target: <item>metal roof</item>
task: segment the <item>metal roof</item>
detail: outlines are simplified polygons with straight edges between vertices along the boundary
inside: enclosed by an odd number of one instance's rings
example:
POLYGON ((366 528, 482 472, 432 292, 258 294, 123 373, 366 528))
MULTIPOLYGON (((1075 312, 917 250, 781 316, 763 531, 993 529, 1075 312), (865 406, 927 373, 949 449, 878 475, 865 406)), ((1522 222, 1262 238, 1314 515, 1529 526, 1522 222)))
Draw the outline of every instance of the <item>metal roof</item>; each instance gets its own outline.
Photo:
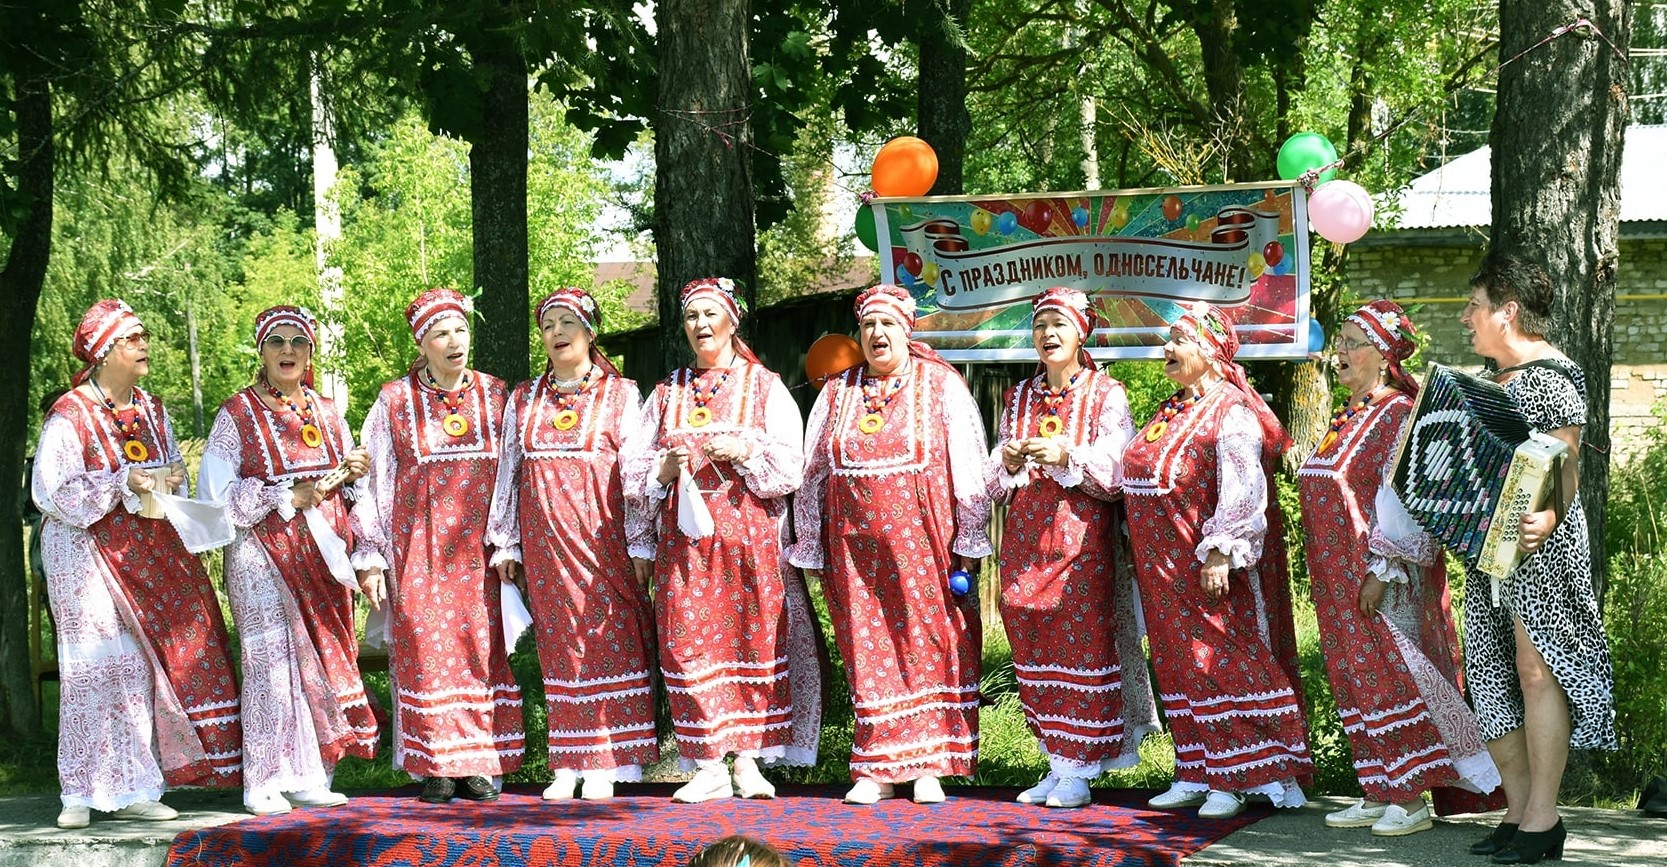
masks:
MULTIPOLYGON (((1393 230, 1414 230, 1459 227, 1482 227, 1490 225, 1491 148, 1485 147, 1461 156, 1416 179, 1398 196, 1402 211, 1393 230)), ((1622 192, 1621 222, 1667 221, 1667 125, 1632 125, 1626 129, 1620 181, 1622 192)))

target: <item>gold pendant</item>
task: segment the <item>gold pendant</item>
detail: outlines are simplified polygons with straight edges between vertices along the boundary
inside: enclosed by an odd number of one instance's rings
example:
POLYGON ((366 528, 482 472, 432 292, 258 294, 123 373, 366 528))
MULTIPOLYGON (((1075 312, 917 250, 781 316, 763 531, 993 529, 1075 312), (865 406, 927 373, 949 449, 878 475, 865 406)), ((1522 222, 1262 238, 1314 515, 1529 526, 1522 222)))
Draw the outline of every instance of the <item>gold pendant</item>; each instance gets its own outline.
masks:
POLYGON ((1326 452, 1335 444, 1338 439, 1336 431, 1329 431, 1322 440, 1317 450, 1317 454, 1322 454, 1326 452))
POLYGON ((573 428, 578 424, 579 418, 578 412, 572 409, 562 409, 555 414, 552 424, 555 429, 562 431, 566 431, 573 428))
POLYGON ((137 440, 127 440, 123 447, 123 450, 127 458, 131 461, 136 463, 148 460, 149 456, 149 450, 143 443, 137 440))
POLYGON ((1163 436, 1167 428, 1167 422, 1160 420, 1152 423, 1148 428, 1145 435, 1145 439, 1149 442, 1154 442, 1163 436))
POLYGON ((881 414, 872 412, 863 416, 858 425, 858 429, 865 434, 874 434, 883 428, 885 424, 885 419, 881 414))
POLYGON ((318 427, 309 423, 302 426, 300 432, 303 443, 310 448, 316 448, 323 444, 323 437, 322 433, 318 427))
POLYGON ((470 424, 467 418, 459 413, 453 412, 444 417, 442 421, 442 429, 449 437, 460 437, 468 433, 470 429, 470 424))
POLYGON ((689 426, 696 427, 704 427, 712 421, 712 413, 706 406, 699 406, 689 413, 688 420, 689 426))
POLYGON ((1044 437, 1052 438, 1057 436, 1062 432, 1064 425, 1061 419, 1057 416, 1047 416, 1041 422, 1039 428, 1040 434, 1044 437))

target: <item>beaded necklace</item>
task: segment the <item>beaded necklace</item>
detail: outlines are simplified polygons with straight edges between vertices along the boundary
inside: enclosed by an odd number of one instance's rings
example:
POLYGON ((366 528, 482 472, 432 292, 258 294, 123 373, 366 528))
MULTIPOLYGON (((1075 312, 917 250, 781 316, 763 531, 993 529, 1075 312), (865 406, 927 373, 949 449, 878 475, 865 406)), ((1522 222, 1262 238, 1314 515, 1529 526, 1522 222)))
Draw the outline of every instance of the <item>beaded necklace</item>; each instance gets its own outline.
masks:
POLYGON ((1088 368, 1080 366, 1057 393, 1047 385, 1044 378, 1042 389, 1042 399, 1044 406, 1044 417, 1039 424, 1039 431, 1042 436, 1051 438, 1059 435, 1064 430, 1064 423, 1059 414, 1059 409, 1065 398, 1074 388, 1088 368))
POLYGON ((462 404, 462 393, 470 387, 470 379, 465 371, 460 387, 456 392, 448 392, 440 386, 427 365, 423 369, 425 379, 447 411, 441 423, 442 430, 449 436, 455 438, 465 435, 470 429, 470 422, 460 411, 462 404))
POLYGON ((861 387, 866 412, 858 423, 858 428, 862 433, 871 435, 882 429, 885 424, 884 410, 903 388, 908 380, 906 374, 886 379, 883 389, 879 379, 864 376, 861 387))
POLYGON ((322 430, 314 423, 314 409, 313 402, 303 386, 302 393, 306 401, 305 410, 293 400, 267 381, 264 386, 271 396, 285 405, 301 419, 300 437, 302 441, 308 448, 317 448, 323 444, 322 430))
POLYGON ((1182 390, 1165 399, 1159 411, 1147 428, 1144 438, 1149 442, 1154 442, 1161 438, 1174 418, 1204 397, 1204 393, 1190 394, 1183 398, 1179 397, 1186 392, 1182 390))
POLYGON ((702 389, 703 379, 699 375, 692 379, 689 385, 696 408, 688 416, 688 423, 694 427, 703 427, 712 421, 713 416, 711 411, 707 406, 730 377, 730 372, 726 369, 719 373, 716 382, 708 389, 702 389))
POLYGON ((107 395, 94 378, 89 380, 101 401, 110 414, 114 424, 124 437, 123 452, 128 459, 135 463, 146 461, 149 457, 149 450, 139 438, 139 433, 141 428, 137 404, 130 406, 126 418, 119 412, 113 399, 107 395))
POLYGON ((1372 401, 1383 387, 1381 386, 1371 390, 1352 405, 1346 405, 1335 413, 1331 422, 1327 434, 1323 437, 1316 454, 1324 454, 1340 439, 1340 430, 1356 415, 1371 405, 1372 401))
POLYGON ((593 363, 583 376, 571 381, 557 379, 552 373, 546 380, 559 409, 551 423, 557 430, 566 431, 576 426, 580 418, 579 412, 574 408, 580 395, 587 391, 591 380, 597 369, 593 363), (560 388, 576 386, 576 390, 570 393, 561 391, 560 388))

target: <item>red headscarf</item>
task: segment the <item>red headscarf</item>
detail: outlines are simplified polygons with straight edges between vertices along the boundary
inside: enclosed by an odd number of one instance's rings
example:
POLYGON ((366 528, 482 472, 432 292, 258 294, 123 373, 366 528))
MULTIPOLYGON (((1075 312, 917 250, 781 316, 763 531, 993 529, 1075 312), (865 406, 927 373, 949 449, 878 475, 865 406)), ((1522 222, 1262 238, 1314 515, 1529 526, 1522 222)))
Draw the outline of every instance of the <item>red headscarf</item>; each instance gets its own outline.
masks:
MULTIPOLYGON (((1100 320, 1098 311, 1091 306, 1087 295, 1082 291, 1065 287, 1052 287, 1034 296, 1032 318, 1044 311, 1053 311, 1062 315, 1075 326, 1084 345, 1100 320)), ((1085 368, 1096 369, 1095 365, 1085 346, 1079 350, 1079 359, 1085 368)))
MULTIPOLYGON (((868 314, 880 312, 888 313, 899 319, 904 325, 908 333, 912 335, 915 322, 917 306, 913 296, 906 290, 893 284, 879 284, 859 293, 854 305, 856 317, 859 323, 868 314)), ((932 349, 922 342, 910 340, 908 344, 909 355, 923 362, 940 365, 959 376, 959 372, 932 349)))
MULTIPOLYGON (((255 323, 255 345, 258 353, 266 340, 277 327, 287 325, 299 329, 313 345, 315 354, 318 346, 317 335, 317 322, 312 313, 305 308, 287 305, 270 307, 256 316, 255 323)), ((303 376, 303 384, 309 388, 314 388, 314 372, 310 362, 303 376)))
POLYGON ((407 307, 406 317, 416 342, 420 345, 427 332, 434 324, 447 317, 459 317, 467 322, 473 310, 472 302, 456 290, 448 288, 432 288, 422 293, 407 307))
POLYGON ((93 304, 84 315, 74 333, 72 350, 76 358, 84 363, 84 367, 72 376, 72 386, 78 386, 90 377, 94 368, 107 356, 119 338, 127 336, 137 330, 143 330, 143 324, 124 301, 113 299, 104 299, 93 304))
POLYGON ((1206 357, 1218 361, 1226 380, 1246 395, 1263 431, 1264 457, 1270 460, 1284 453, 1292 444, 1281 423, 1271 409, 1249 382, 1244 368, 1233 360, 1240 346, 1233 320, 1226 311, 1204 302, 1195 302, 1184 316, 1175 322, 1174 326, 1191 336, 1203 350, 1206 357))
MULTIPOLYGON (((739 327, 742 315, 739 303, 735 297, 736 286, 733 280, 726 278, 699 278, 688 283, 681 289, 681 307, 686 310, 691 303, 697 300, 714 300, 727 312, 735 326, 739 327)), ((732 337, 732 346, 737 355, 754 364, 762 363, 737 332, 732 337)))
POLYGON ((1388 300, 1375 300, 1361 307, 1345 320, 1359 327, 1387 361, 1390 383, 1410 397, 1416 397, 1420 388, 1416 380, 1401 365, 1416 349, 1417 331, 1399 304, 1388 300))
MULTIPOLYGON (((589 355, 592 363, 609 374, 620 376, 619 370, 600 350, 595 341, 598 329, 599 311, 594 298, 586 291, 573 287, 564 287, 553 292, 542 300, 535 309, 535 324, 541 322, 549 311, 559 308, 569 311, 579 317, 591 338, 589 355)), ((550 362, 546 361, 546 373, 550 370, 550 362)))

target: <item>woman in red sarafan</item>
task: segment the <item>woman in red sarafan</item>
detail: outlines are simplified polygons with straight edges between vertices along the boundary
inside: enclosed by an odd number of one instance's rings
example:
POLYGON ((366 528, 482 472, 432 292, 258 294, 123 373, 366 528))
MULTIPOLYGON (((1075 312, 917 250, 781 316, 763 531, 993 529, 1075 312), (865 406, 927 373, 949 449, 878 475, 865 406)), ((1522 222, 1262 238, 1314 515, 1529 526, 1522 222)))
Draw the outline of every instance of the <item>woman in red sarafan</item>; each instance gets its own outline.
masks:
POLYGON ((1199 805, 1201 818, 1226 818, 1240 813, 1246 794, 1266 795, 1277 807, 1301 807, 1306 801, 1299 784, 1311 779, 1313 765, 1307 742, 1281 526, 1270 480, 1273 461, 1290 445, 1282 427, 1232 358, 1239 346, 1233 322, 1223 311, 1198 302, 1172 326, 1164 350, 1164 374, 1180 387, 1136 436, 1124 456, 1125 491, 1138 583, 1161 700, 1176 749, 1176 782, 1149 803, 1157 808, 1199 805))
POLYGON ((549 360, 544 374, 513 389, 505 411, 503 451, 488 532, 494 564, 506 582, 523 576, 537 637, 548 717, 548 763, 555 777, 542 796, 547 800, 571 800, 583 777, 582 797, 590 801, 611 798, 615 782, 640 782, 643 765, 659 760, 651 668, 655 653, 653 609, 647 593, 648 563, 634 564, 628 553, 626 500, 620 465, 627 439, 643 435, 639 392, 595 346, 599 310, 594 299, 581 289, 563 288, 541 300, 534 315, 549 360))
POLYGON ((865 805, 893 796, 893 783, 914 781, 914 801, 928 803, 944 800, 939 776, 973 774, 977 755, 981 628, 975 595, 957 599, 950 592, 950 574, 960 567, 976 578, 980 559, 992 552, 988 536, 989 506, 984 464, 988 455, 982 420, 960 373, 922 344, 909 341, 916 305, 905 289, 882 284, 860 294, 856 304, 864 363, 830 379, 817 400, 806 435, 806 483, 795 501, 797 541, 790 560, 803 568, 820 570, 838 645, 852 691, 856 720, 851 771, 855 783, 844 800, 865 805))
POLYGON ((1402 426, 1407 422, 1419 385, 1401 366, 1416 348, 1413 326, 1395 302, 1375 301, 1352 314, 1340 328, 1335 360, 1339 379, 1351 392, 1316 451, 1298 472, 1306 553, 1327 672, 1366 798, 1325 818, 1331 828, 1370 827, 1375 836, 1402 836, 1434 827, 1422 794, 1440 785, 1489 792, 1501 782, 1476 721, 1458 689, 1459 650, 1452 619, 1444 561, 1439 545, 1408 516, 1387 480, 1402 426))
POLYGON ((226 586, 241 645, 243 718, 245 738, 245 806, 256 815, 284 814, 294 806, 337 806, 347 799, 329 788, 334 767, 343 756, 373 757, 379 735, 358 669, 350 546, 358 542, 344 497, 369 467, 368 455, 353 445, 350 431, 334 405, 310 387, 312 357, 316 344, 316 323, 304 309, 280 305, 255 317, 255 339, 262 367, 257 382, 228 398, 220 407, 203 458, 199 485, 214 501, 224 504, 237 536, 226 553, 226 586), (317 484, 339 466, 347 470, 346 484, 327 490, 317 484))
POLYGON ((394 735, 393 766, 424 782, 420 800, 443 804, 455 797, 476 801, 496 801, 503 777, 521 767, 525 750, 520 689, 509 666, 502 621, 502 582, 488 564, 487 522, 498 474, 506 386, 501 380, 468 367, 472 303, 454 289, 426 290, 407 307, 406 318, 421 353, 405 376, 385 384, 366 418, 362 436, 374 467, 355 516, 367 537, 367 554, 354 559, 362 582, 374 593, 386 577, 394 735))
POLYGON ((1033 339, 1043 370, 1008 391, 999 424, 998 446, 988 464, 989 496, 1009 504, 1000 553, 1002 619, 1012 647, 1020 698, 1028 724, 1049 760, 1049 773, 1017 800, 1059 808, 1079 807, 1090 801, 1089 781, 1107 770, 1138 765, 1140 741, 1158 727, 1134 606, 1133 579, 1122 508, 1123 452, 1135 433, 1123 384, 1100 372, 1081 345, 1093 329, 1092 311, 1083 292, 1057 286, 1033 299, 1033 339))
POLYGON ((218 600, 200 559, 187 550, 178 530, 168 520, 140 517, 142 493, 186 491, 185 466, 161 401, 135 386, 149 371, 149 334, 125 302, 103 299, 89 309, 74 333, 74 355, 86 365, 45 416, 33 466, 32 495, 43 514, 42 550, 54 620, 61 685, 58 763, 63 808, 56 821, 59 828, 86 828, 93 808, 124 819, 169 820, 178 814, 159 800, 166 786, 235 787, 241 785, 241 732, 238 693, 218 600))
POLYGON ((820 725, 820 692, 814 620, 800 575, 782 558, 789 495, 799 487, 803 472, 802 423, 796 404, 778 376, 764 367, 736 333, 742 315, 732 280, 721 278, 693 280, 682 289, 683 329, 695 356, 695 365, 677 369, 658 385, 644 407, 643 436, 626 461, 627 488, 637 503, 628 533, 633 557, 653 564, 660 661, 683 767, 698 773, 672 797, 689 804, 723 797, 773 798, 775 789, 759 772, 759 764, 814 765, 820 725), (735 754, 733 776, 723 763, 729 754, 735 754))

